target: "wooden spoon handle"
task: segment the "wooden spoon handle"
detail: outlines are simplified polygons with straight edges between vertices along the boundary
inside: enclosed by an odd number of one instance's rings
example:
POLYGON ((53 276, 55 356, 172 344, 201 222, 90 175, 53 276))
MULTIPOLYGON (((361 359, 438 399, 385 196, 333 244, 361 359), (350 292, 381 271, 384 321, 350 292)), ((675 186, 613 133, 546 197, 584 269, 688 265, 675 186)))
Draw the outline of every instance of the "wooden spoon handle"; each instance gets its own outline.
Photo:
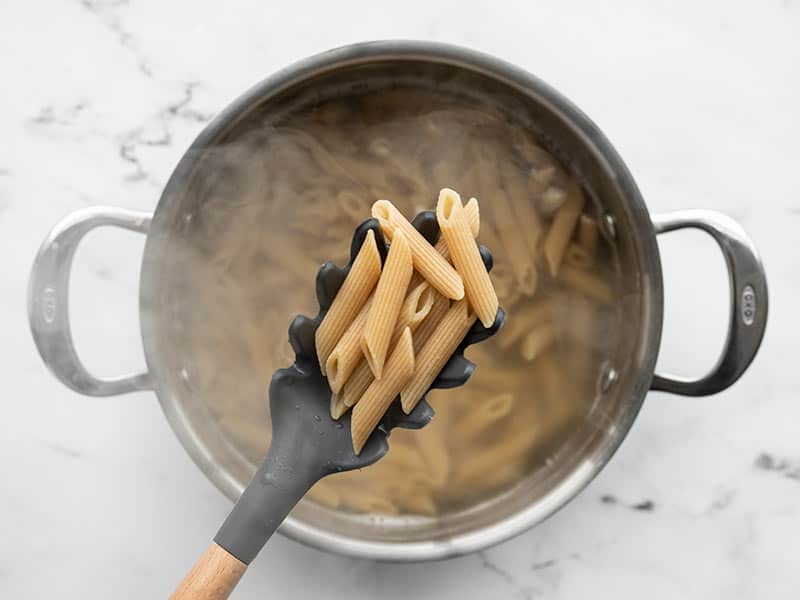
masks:
POLYGON ((213 542, 197 561, 170 598, 170 600, 223 600, 228 598, 248 567, 217 544, 213 542))

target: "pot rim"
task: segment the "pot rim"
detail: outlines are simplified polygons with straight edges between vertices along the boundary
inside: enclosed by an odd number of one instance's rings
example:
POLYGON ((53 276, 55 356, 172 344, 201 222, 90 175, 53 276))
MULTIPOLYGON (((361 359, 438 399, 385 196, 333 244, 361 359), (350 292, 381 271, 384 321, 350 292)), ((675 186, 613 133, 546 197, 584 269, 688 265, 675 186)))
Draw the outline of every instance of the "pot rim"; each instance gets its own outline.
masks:
POLYGON ((204 149, 224 131, 243 118, 260 102, 312 76, 347 66, 391 60, 423 61, 449 65, 476 72, 516 88, 563 117, 613 176, 628 202, 629 217, 637 231, 637 240, 640 245, 643 275, 642 322, 646 324, 639 343, 640 367, 633 381, 629 402, 614 430, 592 461, 584 461, 545 497, 515 514, 482 529, 443 540, 420 542, 385 542, 354 539, 309 525, 290 515, 278 529, 281 533, 301 543, 355 557, 408 562, 449 558, 480 550, 514 537, 549 517, 584 489, 605 466, 625 438, 639 411, 650 386, 660 343, 663 312, 663 292, 660 260, 652 222, 642 197, 628 169, 610 142, 590 119, 570 101, 537 77, 514 65, 481 52, 453 45, 426 41, 392 40, 359 43, 332 49, 298 61, 261 81, 242 94, 215 117, 196 138, 179 162, 161 195, 145 245, 140 281, 141 326, 146 360, 160 405, 174 432, 190 456, 207 477, 229 498, 235 501, 243 490, 242 486, 216 463, 192 428, 166 385, 158 348, 156 322, 147 314, 157 285, 154 275, 161 259, 164 237, 158 233, 164 230, 169 199, 183 190, 183 183, 195 167, 204 149))

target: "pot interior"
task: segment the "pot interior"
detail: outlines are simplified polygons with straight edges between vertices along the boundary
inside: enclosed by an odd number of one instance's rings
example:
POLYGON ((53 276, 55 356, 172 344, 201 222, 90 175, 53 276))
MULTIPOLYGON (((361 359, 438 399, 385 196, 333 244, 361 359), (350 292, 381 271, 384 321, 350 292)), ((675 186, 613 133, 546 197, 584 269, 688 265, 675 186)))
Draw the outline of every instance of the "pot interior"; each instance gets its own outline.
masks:
POLYGON ((576 126, 571 107, 554 103, 555 94, 532 78, 523 89, 513 75, 503 78, 455 61, 390 56, 313 70, 278 90, 266 84, 219 119, 190 151, 165 193, 154 220, 143 281, 143 307, 150 334, 145 341, 166 412, 197 462, 228 496, 236 498, 268 447, 270 431, 266 390, 272 372, 294 360, 285 332, 295 314, 316 315, 315 274, 324 260, 345 263, 353 227, 370 216, 370 204, 380 198, 390 199, 408 216, 434 207, 439 188, 447 186, 481 202, 481 240, 495 255, 494 283, 508 315, 504 331, 466 353, 479 367, 466 387, 429 394, 438 416, 425 431, 393 431, 389 456, 371 469, 330 477, 293 511, 290 523, 309 542, 336 548, 335 539, 389 544, 397 548, 416 543, 448 543, 503 526, 524 514, 527 526, 558 508, 596 473, 625 434, 645 393, 654 358, 652 275, 660 287, 649 222, 625 170, 587 122, 576 126), (518 216, 528 202, 540 213, 543 241, 553 225, 544 208, 576 184, 585 198, 583 214, 599 226, 598 250, 591 265, 581 267, 589 284, 553 277, 540 248, 533 259, 524 239, 535 234, 518 216), (522 258, 539 273, 534 292, 524 269, 513 265, 522 258))

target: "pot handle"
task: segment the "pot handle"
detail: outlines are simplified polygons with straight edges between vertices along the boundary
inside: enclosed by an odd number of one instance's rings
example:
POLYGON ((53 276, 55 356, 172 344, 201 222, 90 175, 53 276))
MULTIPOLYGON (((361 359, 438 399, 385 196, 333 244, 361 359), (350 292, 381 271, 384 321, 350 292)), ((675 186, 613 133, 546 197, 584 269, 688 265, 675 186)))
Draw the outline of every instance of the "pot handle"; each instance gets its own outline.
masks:
POLYGON ((91 207, 74 212, 57 224, 46 237, 35 259, 31 272, 28 291, 28 316, 35 343, 46 365, 62 383, 77 392, 91 396, 111 396, 136 391, 152 389, 150 378, 147 372, 106 379, 99 379, 91 375, 80 361, 74 346, 69 319, 68 300, 69 282, 73 258, 79 242, 90 231, 99 226, 114 226, 147 234, 152 216, 146 213, 111 207, 91 207))
POLYGON ((739 224, 726 215, 710 210, 690 209, 654 216, 652 220, 656 233, 664 233, 685 228, 697 228, 709 234, 718 244, 723 254, 728 271, 731 293, 731 310, 727 336, 721 356, 711 372, 699 379, 688 379, 670 375, 655 375, 651 385, 652 390, 665 391, 688 396, 706 396, 722 391, 735 383, 748 367, 757 352, 765 332, 768 304, 768 293, 765 273, 756 248, 739 224))

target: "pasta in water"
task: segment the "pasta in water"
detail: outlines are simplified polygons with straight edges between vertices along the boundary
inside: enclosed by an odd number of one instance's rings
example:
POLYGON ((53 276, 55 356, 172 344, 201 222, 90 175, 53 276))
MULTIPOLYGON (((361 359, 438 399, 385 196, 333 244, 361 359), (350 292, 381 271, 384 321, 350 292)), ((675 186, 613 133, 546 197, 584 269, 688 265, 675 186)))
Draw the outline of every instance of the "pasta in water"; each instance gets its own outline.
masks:
MULTIPOLYGON (((270 423, 265 392, 273 372, 294 360, 284 332, 296 314, 315 315, 314 278, 323 261, 345 264, 353 229, 369 216, 376 199, 389 199, 406 223, 421 210, 433 209, 440 189, 448 186, 479 203, 465 202, 472 236, 491 249, 495 261, 490 279, 507 314, 504 329, 485 343, 467 348, 466 356, 479 366, 463 389, 430 392, 426 397, 436 409, 436 418, 422 431, 393 430, 389 455, 370 468, 325 478, 310 491, 310 501, 338 511, 437 518, 489 501, 526 477, 538 477, 559 450, 569 444, 595 402, 598 376, 617 338, 620 289, 616 247, 598 222, 603 213, 594 193, 534 133, 476 96, 437 89, 434 94, 414 83, 330 99, 312 98, 277 118, 257 116, 224 146, 208 149, 195 188, 203 200, 185 226, 192 245, 173 249, 193 276, 181 285, 185 300, 173 334, 186 337, 185 382, 219 424, 219 434, 253 473, 270 442, 270 423), (577 189, 583 201, 578 209, 566 205, 577 189), (529 224, 539 222, 538 234, 529 224)), ((430 284, 430 309, 420 322, 408 323, 416 372, 422 354, 446 315, 470 318, 470 313, 449 313, 466 291, 442 236, 433 249, 443 259, 432 266, 436 285, 415 266, 404 299, 420 284, 430 284)), ((361 356, 331 399, 336 415, 356 408, 375 377, 361 356)), ((357 308, 340 320, 334 332, 322 329, 320 360, 326 365, 343 336, 375 291, 381 270, 380 256, 371 252, 369 277, 375 280, 357 308)), ((399 341, 390 339, 384 370, 399 341)), ((382 223, 387 240, 398 226, 382 223)), ((409 380, 406 406, 415 402, 409 380)))

